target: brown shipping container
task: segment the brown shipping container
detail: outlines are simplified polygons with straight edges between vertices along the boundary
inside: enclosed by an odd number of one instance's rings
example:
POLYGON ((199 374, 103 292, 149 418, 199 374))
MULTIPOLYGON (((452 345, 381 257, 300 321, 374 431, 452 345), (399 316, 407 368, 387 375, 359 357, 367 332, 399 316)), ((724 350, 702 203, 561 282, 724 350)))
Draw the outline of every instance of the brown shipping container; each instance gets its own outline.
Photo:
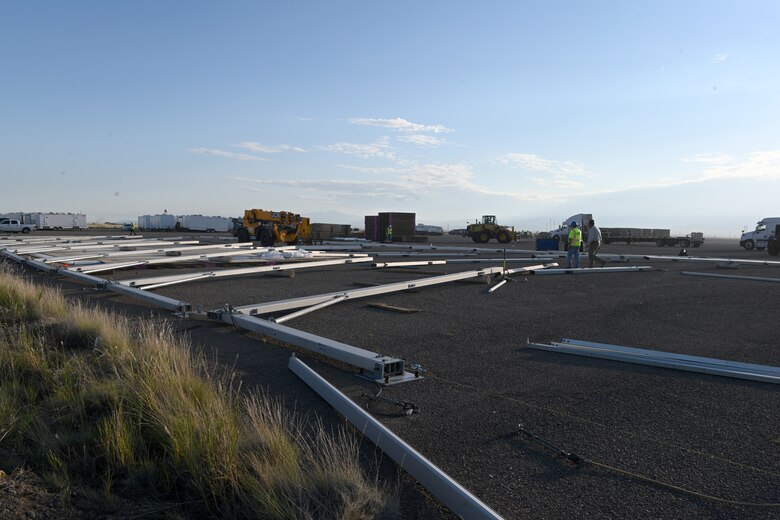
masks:
MULTIPOLYGON (((378 216, 374 215, 366 215, 365 218, 365 239, 373 241, 379 241, 378 232, 378 216)), ((384 238, 382 236, 382 241, 384 238)))
POLYGON ((375 240, 384 240, 387 227, 391 225, 393 232, 393 241, 411 241, 415 235, 416 217, 416 213, 407 213, 386 212, 378 214, 378 228, 381 236, 375 240))

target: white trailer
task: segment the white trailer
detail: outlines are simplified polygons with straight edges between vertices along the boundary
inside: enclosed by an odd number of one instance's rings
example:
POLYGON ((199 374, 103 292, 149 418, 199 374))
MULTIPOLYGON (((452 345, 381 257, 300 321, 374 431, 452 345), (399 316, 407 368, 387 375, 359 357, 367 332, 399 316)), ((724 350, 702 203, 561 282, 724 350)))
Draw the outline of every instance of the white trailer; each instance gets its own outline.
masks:
POLYGON ((212 232, 227 232, 231 230, 233 226, 233 219, 225 217, 217 216, 189 215, 182 215, 178 217, 180 228, 184 230, 212 232))
POLYGON ((443 228, 439 226, 421 224, 417 224, 415 228, 415 234, 423 236, 440 236, 444 234, 443 228))
POLYGON ((37 229, 52 230, 79 229, 86 229, 86 214, 62 213, 39 212, 30 214, 30 222, 36 225, 37 229))
POLYGON ((176 226, 176 219, 175 215, 170 214, 143 215, 138 217, 138 227, 143 230, 173 230, 176 226))

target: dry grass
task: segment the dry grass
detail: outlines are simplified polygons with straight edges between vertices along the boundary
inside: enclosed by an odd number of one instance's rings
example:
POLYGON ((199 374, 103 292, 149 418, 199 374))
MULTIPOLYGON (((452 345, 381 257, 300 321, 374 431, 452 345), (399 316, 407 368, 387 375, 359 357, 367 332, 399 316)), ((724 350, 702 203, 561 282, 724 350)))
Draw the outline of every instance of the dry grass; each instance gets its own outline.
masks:
POLYGON ((134 326, 122 317, 65 300, 57 290, 35 286, 0 268, 0 455, 6 464, 27 464, 42 471, 66 495, 73 485, 86 486, 109 507, 113 493, 146 497, 150 513, 233 518, 331 518, 358 519, 391 516, 388 493, 366 474, 359 461, 357 440, 345 430, 331 432, 287 412, 282 405, 261 395, 242 395, 234 376, 190 353, 187 343, 164 326, 144 322, 134 326))

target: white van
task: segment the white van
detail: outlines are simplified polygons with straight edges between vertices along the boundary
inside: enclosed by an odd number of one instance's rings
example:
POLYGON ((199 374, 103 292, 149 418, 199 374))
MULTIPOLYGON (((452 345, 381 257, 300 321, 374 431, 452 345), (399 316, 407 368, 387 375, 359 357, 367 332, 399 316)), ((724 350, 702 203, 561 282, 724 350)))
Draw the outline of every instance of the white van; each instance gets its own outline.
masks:
POLYGON ((742 233, 740 240, 740 246, 745 248, 747 250, 754 250, 752 249, 762 250, 766 248, 768 239, 774 232, 776 225, 780 224, 780 217, 769 217, 763 219, 758 222, 754 231, 742 233))

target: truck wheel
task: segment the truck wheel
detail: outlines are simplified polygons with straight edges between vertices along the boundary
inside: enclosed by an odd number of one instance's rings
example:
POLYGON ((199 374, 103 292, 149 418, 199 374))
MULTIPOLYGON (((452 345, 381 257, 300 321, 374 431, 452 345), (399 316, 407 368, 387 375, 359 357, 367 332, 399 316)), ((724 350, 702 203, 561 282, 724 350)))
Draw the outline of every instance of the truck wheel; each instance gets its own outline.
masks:
POLYGON ((488 233, 485 231, 484 231, 480 233, 478 237, 479 239, 479 243, 486 243, 488 242, 490 238, 488 233))
POLYGON ((274 241, 272 231, 268 228, 262 227, 258 234, 258 239, 263 247, 270 247, 274 245, 274 241))
POLYGON ((683 240, 681 242, 682 247, 686 248, 691 246, 691 241, 687 239, 683 240))
POLYGON ((479 236, 477 235, 472 235, 471 237, 473 242, 475 243, 479 243, 479 236))
POLYGON ((248 230, 244 228, 243 228, 238 231, 237 238, 238 238, 238 242, 242 243, 249 242, 250 240, 250 236, 248 230))
POLYGON ((30 229, 29 227, 26 227, 22 228, 22 234, 26 234, 30 233, 30 229))
POLYGON ((700 247, 703 244, 700 242, 696 241, 694 242, 693 243, 693 247, 696 248, 700 247))
POLYGON ((747 240, 744 245, 744 249, 750 251, 754 249, 755 247, 755 242, 752 240, 747 240))
POLYGON ((498 232, 497 237, 498 242, 504 244, 508 243, 512 240, 508 232, 504 230, 502 230, 498 232))

